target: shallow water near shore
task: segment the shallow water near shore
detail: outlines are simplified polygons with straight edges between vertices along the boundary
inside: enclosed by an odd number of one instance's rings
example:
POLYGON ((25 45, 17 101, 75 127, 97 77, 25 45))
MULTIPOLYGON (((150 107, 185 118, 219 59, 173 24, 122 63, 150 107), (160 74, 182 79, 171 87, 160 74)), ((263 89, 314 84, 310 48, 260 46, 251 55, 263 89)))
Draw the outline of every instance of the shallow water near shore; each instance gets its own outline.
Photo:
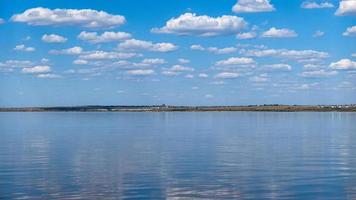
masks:
POLYGON ((324 113, 306 112, 291 113, 269 112, 219 112, 121 113, 0 113, 0 199, 181 199, 316 199, 356 199, 356 113, 342 113, 328 112, 324 113))

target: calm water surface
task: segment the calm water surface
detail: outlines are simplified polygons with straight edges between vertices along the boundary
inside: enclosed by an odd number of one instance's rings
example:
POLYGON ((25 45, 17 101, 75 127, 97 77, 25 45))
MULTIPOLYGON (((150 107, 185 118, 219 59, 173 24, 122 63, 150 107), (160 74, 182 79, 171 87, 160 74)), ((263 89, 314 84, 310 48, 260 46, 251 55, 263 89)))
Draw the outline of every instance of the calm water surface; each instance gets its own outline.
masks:
POLYGON ((356 113, 278 113, 256 112, 206 112, 202 113, 0 113, 0 199, 200 199, 356 199, 356 113))

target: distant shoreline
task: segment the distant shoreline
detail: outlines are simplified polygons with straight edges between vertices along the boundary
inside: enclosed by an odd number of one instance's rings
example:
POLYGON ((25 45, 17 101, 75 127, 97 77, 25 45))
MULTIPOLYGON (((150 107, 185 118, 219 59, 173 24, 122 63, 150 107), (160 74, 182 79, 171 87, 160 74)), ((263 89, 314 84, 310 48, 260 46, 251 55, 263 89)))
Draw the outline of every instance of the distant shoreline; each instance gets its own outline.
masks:
POLYGON ((356 104, 346 105, 280 105, 274 104, 272 105, 260 105, 238 106, 174 106, 160 105, 138 106, 74 106, 52 107, 34 107, 0 108, 0 112, 206 112, 213 111, 217 112, 222 111, 245 111, 258 112, 262 111, 267 112, 301 112, 305 111, 312 112, 356 112, 356 104))

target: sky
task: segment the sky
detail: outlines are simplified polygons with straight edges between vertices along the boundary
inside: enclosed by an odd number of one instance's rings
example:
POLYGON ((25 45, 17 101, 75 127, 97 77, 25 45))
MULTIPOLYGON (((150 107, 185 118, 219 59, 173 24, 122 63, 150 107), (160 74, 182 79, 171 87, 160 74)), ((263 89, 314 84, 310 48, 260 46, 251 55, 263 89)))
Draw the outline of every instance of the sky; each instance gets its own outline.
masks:
POLYGON ((158 104, 181 105, 235 105, 280 104, 302 105, 311 104, 345 104, 356 103, 356 0, 306 0, 177 0, 173 1, 161 0, 60 0, 56 1, 32 0, 0 0, 0 107, 33 106, 117 105, 149 105, 158 104))

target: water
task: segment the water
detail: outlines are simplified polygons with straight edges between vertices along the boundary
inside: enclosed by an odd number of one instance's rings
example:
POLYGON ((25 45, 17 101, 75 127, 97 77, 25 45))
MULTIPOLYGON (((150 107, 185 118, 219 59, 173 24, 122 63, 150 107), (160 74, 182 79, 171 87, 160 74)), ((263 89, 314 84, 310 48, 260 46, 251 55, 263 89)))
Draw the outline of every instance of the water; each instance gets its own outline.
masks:
POLYGON ((0 113, 0 199, 193 199, 197 198, 208 199, 356 199, 356 113, 279 113, 257 112, 226 112, 180 113, 0 113))

